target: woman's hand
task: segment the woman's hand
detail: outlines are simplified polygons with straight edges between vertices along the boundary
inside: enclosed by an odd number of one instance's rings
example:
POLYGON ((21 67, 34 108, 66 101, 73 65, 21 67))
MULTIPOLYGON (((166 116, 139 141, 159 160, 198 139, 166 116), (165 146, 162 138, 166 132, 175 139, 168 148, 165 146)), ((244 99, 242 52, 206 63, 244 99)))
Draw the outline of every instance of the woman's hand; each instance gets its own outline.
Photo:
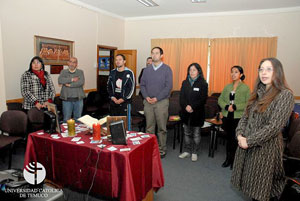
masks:
POLYGON ((188 113, 192 113, 193 111, 192 107, 189 105, 186 106, 186 110, 188 113))
POLYGON ((233 106, 231 105, 229 105, 228 110, 230 112, 234 112, 233 106))
POLYGON ((238 135, 237 140, 238 138, 238 143, 239 147, 241 147, 243 149, 248 149, 247 138, 243 137, 242 135, 238 135))
POLYGON ((43 106, 43 105, 38 102, 35 106, 39 111, 43 106))

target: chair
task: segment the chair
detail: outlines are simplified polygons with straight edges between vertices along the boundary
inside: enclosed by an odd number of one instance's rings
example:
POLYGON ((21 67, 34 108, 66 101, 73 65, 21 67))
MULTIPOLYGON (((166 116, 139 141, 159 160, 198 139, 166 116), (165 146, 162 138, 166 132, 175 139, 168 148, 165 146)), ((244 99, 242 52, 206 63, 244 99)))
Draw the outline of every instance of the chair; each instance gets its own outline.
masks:
POLYGON ((5 104, 7 105, 7 110, 16 110, 23 111, 22 104, 23 103, 16 102, 13 102, 5 104))
POLYGON ((175 148, 176 143, 176 139, 177 137, 180 142, 180 133, 182 125, 180 120, 171 120, 175 118, 172 118, 172 116, 179 116, 179 112, 181 107, 180 108, 179 96, 180 94, 176 92, 178 91, 173 91, 173 97, 172 94, 169 100, 169 106, 168 110, 169 114, 169 118, 167 124, 167 129, 174 129, 173 147, 174 150, 175 148))
POLYGON ((293 176, 297 170, 298 172, 300 168, 300 130, 293 135, 293 136, 290 142, 288 143, 286 153, 285 153, 283 158, 285 171, 287 176, 293 176))
POLYGON ((87 97, 84 102, 84 104, 83 113, 86 114, 90 115, 96 118, 99 118, 99 115, 101 108, 102 105, 101 98, 100 94, 96 91, 91 91, 93 92, 89 92, 87 97))
POLYGON ((29 110, 27 114, 28 116, 29 124, 29 128, 30 132, 35 132, 35 131, 43 129, 44 118, 44 114, 43 110, 39 110, 35 107, 29 110))
POLYGON ((131 106, 132 104, 131 117, 131 122, 132 126, 137 126, 139 128, 139 132, 143 131, 144 133, 145 131, 146 125, 146 121, 145 116, 139 113, 139 111, 143 111, 143 101, 142 97, 138 95, 139 96, 134 96, 132 97, 132 101, 131 106))
POLYGON ((26 139, 27 129, 27 122, 28 124, 27 116, 24 112, 15 110, 10 110, 2 113, 0 120, 0 129, 2 134, 0 136, 0 149, 4 149, 8 148, 9 150, 9 158, 8 169, 12 168, 11 167, 12 157, 12 151, 14 147, 14 143, 20 140, 25 139, 26 139), (7 135, 3 135, 3 132, 8 133, 8 137, 7 135))

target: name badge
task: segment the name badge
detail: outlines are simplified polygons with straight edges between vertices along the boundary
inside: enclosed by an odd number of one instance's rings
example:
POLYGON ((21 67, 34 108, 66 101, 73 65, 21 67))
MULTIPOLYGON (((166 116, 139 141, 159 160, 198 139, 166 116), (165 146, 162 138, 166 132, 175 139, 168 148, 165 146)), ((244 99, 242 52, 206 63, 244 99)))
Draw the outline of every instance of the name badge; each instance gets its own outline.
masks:
POLYGON ((199 88, 193 88, 194 91, 199 91, 199 88))

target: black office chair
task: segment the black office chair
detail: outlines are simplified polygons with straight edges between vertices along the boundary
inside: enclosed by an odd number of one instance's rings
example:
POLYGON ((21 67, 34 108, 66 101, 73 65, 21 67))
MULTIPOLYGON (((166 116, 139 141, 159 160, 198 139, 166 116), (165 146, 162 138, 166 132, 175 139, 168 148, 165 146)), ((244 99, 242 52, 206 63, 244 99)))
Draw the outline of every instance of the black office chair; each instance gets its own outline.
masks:
POLYGON ((16 110, 23 111, 22 104, 23 103, 16 102, 13 102, 5 104, 7 105, 7 110, 16 110))
POLYGON ((27 136, 27 124, 28 120, 27 119, 27 115, 22 111, 13 110, 9 110, 2 113, 0 120, 0 128, 1 132, 0 139, 0 149, 9 149, 9 158, 8 169, 12 168, 11 167, 12 157, 12 153, 15 143, 16 142, 20 140, 26 140, 27 136), (9 135, 4 135, 3 133, 7 133, 9 135))
POLYGON ((141 131, 144 132, 145 132, 146 123, 145 116, 139 113, 139 111, 143 111, 143 101, 142 97, 138 95, 139 96, 134 96, 132 97, 132 101, 131 106, 132 104, 131 116, 131 120, 132 128, 136 126, 138 127, 140 133, 141 131))

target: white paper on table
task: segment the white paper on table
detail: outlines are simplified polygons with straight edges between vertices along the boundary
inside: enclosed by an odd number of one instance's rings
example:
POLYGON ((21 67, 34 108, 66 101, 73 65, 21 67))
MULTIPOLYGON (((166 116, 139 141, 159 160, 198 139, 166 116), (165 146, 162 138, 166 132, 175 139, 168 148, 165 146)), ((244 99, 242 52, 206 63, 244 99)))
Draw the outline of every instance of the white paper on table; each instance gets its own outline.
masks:
POLYGON ((82 137, 75 137, 70 141, 78 142, 81 138, 82 137))
POLYGON ((133 145, 136 145, 141 144, 140 141, 136 140, 137 141, 133 141, 133 145))
POLYGON ((135 137, 136 135, 136 133, 131 133, 126 135, 128 136, 126 137, 135 137))
POLYGON ((61 132, 62 137, 65 137, 63 138, 68 137, 68 133, 66 132, 62 133, 61 132))
POLYGON ((53 134, 49 136, 53 137, 51 138, 58 137, 58 134, 53 134))
POLYGON ((75 143, 77 144, 84 144, 84 141, 79 141, 77 142, 75 143))
POLYGON ((141 140, 143 138, 137 137, 135 138, 131 138, 129 139, 133 141, 137 140, 141 140))
POLYGON ((96 146, 100 147, 98 148, 103 148, 107 146, 105 144, 101 144, 96 146))
POLYGON ((56 136, 58 137, 51 137, 54 139, 60 139, 60 137, 56 136))
POLYGON ((114 151, 118 149, 113 146, 110 147, 106 149, 110 150, 108 151, 114 151))
POLYGON ((103 136, 102 139, 107 139, 107 136, 103 136))
POLYGON ((122 152, 127 151, 129 151, 131 150, 131 148, 123 148, 119 150, 122 152))
POLYGON ((149 138, 151 136, 147 135, 142 135, 139 137, 144 138, 149 138))
POLYGON ((140 132, 136 133, 140 135, 141 135, 146 133, 140 132))
POLYGON ((45 132, 39 132, 36 134, 41 135, 45 134, 43 133, 45 132))

